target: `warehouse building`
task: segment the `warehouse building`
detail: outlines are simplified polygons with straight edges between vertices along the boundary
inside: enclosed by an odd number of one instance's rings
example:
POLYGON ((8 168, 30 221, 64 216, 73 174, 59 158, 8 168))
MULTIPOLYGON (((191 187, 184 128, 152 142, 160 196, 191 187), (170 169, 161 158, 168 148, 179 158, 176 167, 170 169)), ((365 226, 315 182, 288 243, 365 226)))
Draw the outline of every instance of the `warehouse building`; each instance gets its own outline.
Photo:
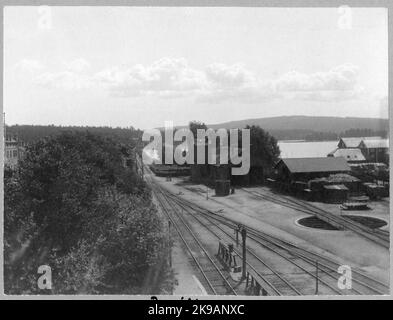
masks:
POLYGON ((299 181, 305 182, 316 178, 325 177, 331 174, 344 173, 350 173, 350 168, 345 159, 341 157, 336 158, 334 157, 321 157, 319 158, 288 158, 282 159, 275 165, 275 174, 278 180, 290 182, 299 181))
POLYGON ((346 160, 342 157, 325 157, 321 158, 289 158, 280 160, 275 167, 276 180, 273 180, 273 184, 280 189, 280 190, 308 200, 314 200, 332 203, 341 203, 347 199, 349 194, 354 191, 358 193, 360 180, 349 175, 350 168, 346 160))
POLYGON ((381 137, 377 136, 373 137, 344 137, 340 138, 338 145, 338 148, 342 149, 345 148, 359 148, 360 143, 364 140, 368 140, 369 139, 373 140, 382 139, 381 137))
MULTIPOLYGON (((389 163, 389 139, 385 139, 380 137, 351 137, 347 138, 341 138, 339 141, 337 150, 343 150, 349 149, 353 150, 355 149, 359 149, 367 162, 373 162, 377 163, 379 162, 387 164, 389 163)), ((339 152, 345 152, 341 151, 339 152)))
POLYGON ((379 162, 386 163, 386 165, 389 161, 389 139, 365 139, 360 142, 359 147, 368 162, 373 162, 377 163, 379 162))
POLYGON ((343 149, 337 148, 331 152, 326 156, 331 157, 336 157, 336 158, 340 157, 344 158, 347 162, 348 163, 352 164, 353 163, 362 163, 366 162, 366 159, 360 149, 356 148, 347 148, 343 149))

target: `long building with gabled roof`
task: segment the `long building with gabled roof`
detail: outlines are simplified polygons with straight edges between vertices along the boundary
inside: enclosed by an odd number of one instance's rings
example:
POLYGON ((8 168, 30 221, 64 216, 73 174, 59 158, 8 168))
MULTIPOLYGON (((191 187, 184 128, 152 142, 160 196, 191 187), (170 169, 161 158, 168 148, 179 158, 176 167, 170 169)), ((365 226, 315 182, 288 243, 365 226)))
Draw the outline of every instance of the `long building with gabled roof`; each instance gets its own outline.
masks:
POLYGON ((350 173, 350 168, 346 160, 341 157, 336 158, 334 157, 320 157, 318 158, 285 158, 280 160, 275 167, 275 171, 280 180, 289 181, 307 181, 314 178, 327 176, 331 174, 342 173, 350 173))

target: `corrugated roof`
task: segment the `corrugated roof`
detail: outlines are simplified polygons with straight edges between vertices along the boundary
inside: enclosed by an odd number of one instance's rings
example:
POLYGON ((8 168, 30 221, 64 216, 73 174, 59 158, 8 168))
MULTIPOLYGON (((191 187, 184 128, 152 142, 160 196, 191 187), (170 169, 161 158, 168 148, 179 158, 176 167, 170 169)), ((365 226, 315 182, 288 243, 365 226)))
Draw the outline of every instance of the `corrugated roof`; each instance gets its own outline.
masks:
POLYGON ((348 148, 357 148, 362 141, 369 140, 380 140, 383 138, 376 136, 372 137, 342 137, 341 139, 344 143, 347 149, 348 148))
POLYGON ((292 173, 320 172, 341 172, 350 171, 350 168, 347 163, 345 159, 341 157, 337 158, 333 157, 322 157, 318 158, 286 158, 281 160, 288 168, 292 173))
POLYGON ((367 148, 389 148, 389 139, 367 139, 362 141, 362 145, 363 145, 367 148))
POLYGON ((347 148, 343 149, 337 149, 328 154, 331 155, 335 157, 342 157, 347 161, 364 161, 366 160, 360 149, 356 148, 347 148))
POLYGON ((356 148, 358 147, 362 140, 362 138, 341 138, 341 139, 344 143, 347 148, 356 148))

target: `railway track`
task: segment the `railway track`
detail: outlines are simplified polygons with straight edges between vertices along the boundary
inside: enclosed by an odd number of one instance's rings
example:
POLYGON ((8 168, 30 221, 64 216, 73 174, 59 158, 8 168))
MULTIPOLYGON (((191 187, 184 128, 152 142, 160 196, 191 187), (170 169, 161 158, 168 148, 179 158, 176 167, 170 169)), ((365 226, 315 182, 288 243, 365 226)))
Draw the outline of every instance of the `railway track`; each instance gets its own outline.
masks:
POLYGON ((228 276, 224 275, 215 258, 211 256, 187 223, 178 211, 169 200, 160 188, 150 181, 148 183, 151 187, 161 207, 171 224, 175 229, 180 238, 201 275, 200 281, 209 295, 237 295, 236 291, 228 280, 228 276))
POLYGON ((386 248, 390 247, 390 238, 389 232, 377 229, 372 229, 364 225, 351 220, 351 219, 341 216, 335 215, 314 205, 298 199, 294 199, 287 197, 281 196, 281 199, 273 196, 242 188, 243 191, 265 200, 305 213, 316 216, 322 220, 342 229, 350 230, 372 241, 381 245, 386 248))
MULTIPOLYGON (((272 292, 275 295, 301 295, 301 292, 288 281, 284 276, 280 274, 272 267, 251 250, 247 249, 248 259, 247 266, 262 280, 264 284, 268 286, 268 291, 272 292), (263 268, 255 268, 256 262, 262 264, 263 268), (250 263, 250 256, 253 263, 250 263)), ((216 222, 211 219, 198 215, 193 214, 191 209, 177 201, 177 199, 174 199, 178 206, 182 208, 184 213, 196 221, 207 230, 220 241, 224 239, 230 239, 232 243, 235 240, 233 234, 226 230, 216 222), (213 229, 217 229, 214 232, 213 229)), ((234 251, 241 260, 242 258, 242 253, 234 247, 234 251)))
MULTIPOLYGON (((337 271, 341 263, 315 252, 302 248, 295 244, 277 237, 265 233, 248 226, 247 227, 248 239, 279 256, 289 264, 297 266, 304 274, 308 276, 310 281, 315 281, 315 273, 313 270, 316 261, 318 261, 319 271, 319 285, 321 289, 330 290, 328 294, 355 295, 380 295, 389 293, 389 287, 384 283, 352 267, 352 289, 339 290, 337 284, 338 279, 341 275, 337 271)), ((164 199, 160 199, 167 202, 167 211, 177 212, 178 215, 186 214, 188 222, 190 217, 211 233, 215 237, 219 240, 224 239, 229 239, 233 242, 235 241, 233 230, 238 227, 238 222, 228 218, 221 216, 214 212, 200 206, 173 193, 153 183, 152 188, 159 188, 159 192, 164 199)), ((291 283, 290 279, 276 270, 259 256, 252 249, 247 249, 248 268, 250 269, 262 279, 262 284, 269 289, 269 294, 274 295, 307 295, 299 283, 291 283), (254 267, 258 264, 258 268, 254 267)), ((235 249, 235 253, 241 258, 241 253, 235 249)), ((182 220, 184 225, 184 218, 177 218, 182 220)), ((224 286, 227 290, 229 286, 224 286)), ((196 241, 195 237, 194 239, 190 241, 196 241)))
MULTIPOLYGON (((288 263, 293 264, 300 268, 306 274, 314 278, 314 274, 310 271, 318 260, 320 275, 320 283, 331 289, 334 294, 365 295, 381 295, 389 293, 389 287, 384 283, 376 279, 371 277, 360 271, 352 268, 352 288, 344 290, 338 289, 337 282, 341 274, 338 273, 338 268, 341 264, 331 259, 301 247, 288 241, 280 239, 276 237, 247 226, 248 238, 285 259, 288 263)), ((219 228, 226 226, 230 231, 237 227, 238 223, 230 219, 222 217, 214 212, 208 210, 166 191, 168 196, 178 203, 179 205, 203 216, 211 223, 215 220, 214 225, 219 228)), ((234 241, 234 237, 230 235, 227 230, 226 234, 234 241)), ((294 288, 300 293, 302 288, 294 288)), ((277 289, 281 295, 280 289, 277 289)))

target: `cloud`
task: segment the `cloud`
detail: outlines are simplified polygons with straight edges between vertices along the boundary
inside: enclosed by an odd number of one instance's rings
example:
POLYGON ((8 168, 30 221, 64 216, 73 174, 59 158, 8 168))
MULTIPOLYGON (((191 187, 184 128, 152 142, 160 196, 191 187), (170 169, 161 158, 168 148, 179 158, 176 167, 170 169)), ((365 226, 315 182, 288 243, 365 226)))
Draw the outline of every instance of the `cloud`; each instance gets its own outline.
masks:
POLYGON ((34 79, 34 82, 39 85, 44 87, 51 88, 70 90, 74 90, 85 89, 92 87, 93 83, 91 79, 88 75, 84 75, 76 73, 69 71, 61 71, 63 72, 52 73, 48 72, 41 74, 34 79))
POLYGON ((43 64, 36 60, 32 59, 23 59, 16 64, 15 64, 14 68, 16 71, 32 73, 42 70, 44 68, 43 64))
POLYGON ((273 82, 278 91, 345 91, 352 90, 355 88, 357 80, 358 68, 353 65, 346 64, 334 68, 326 72, 319 72, 311 74, 306 74, 295 71, 289 72, 273 82))
POLYGON ((69 90, 75 90, 86 89, 94 86, 94 82, 91 75, 85 73, 90 68, 90 63, 84 59, 81 58, 70 61, 62 62, 65 69, 64 71, 52 72, 47 71, 38 75, 34 78, 34 83, 47 88, 51 88, 69 90))
POLYGON ((79 58, 68 62, 64 62, 65 68, 66 66, 67 71, 78 73, 85 71, 90 67, 90 63, 86 60, 82 58, 79 58))
POLYGON ((253 74, 244 68, 244 66, 237 64, 230 66, 223 64, 216 63, 208 66, 205 71, 206 77, 212 86, 216 86, 220 88, 235 88, 251 86, 255 85, 256 80, 253 74))
POLYGON ((328 101, 338 101, 351 99, 355 98, 361 94, 363 89, 357 83, 358 69, 355 65, 346 64, 335 67, 328 71, 308 74, 292 71, 285 74, 274 80, 262 82, 252 73, 240 65, 227 66, 222 64, 215 64, 207 67, 206 72, 208 83, 208 90, 202 93, 198 100, 202 102, 216 103, 230 101, 249 103, 256 103, 274 99, 328 101))
POLYGON ((219 103, 232 101, 232 102, 255 103, 275 98, 276 94, 271 88, 269 83, 265 84, 260 82, 255 75, 240 64, 228 65, 215 63, 206 67, 205 74, 206 83, 205 88, 196 99, 200 102, 219 103))
POLYGON ((158 60, 149 66, 144 66, 139 64, 128 68, 113 67, 102 71, 98 73, 94 76, 94 80, 98 83, 108 88, 113 95, 124 97, 131 96, 150 95, 167 96, 175 97, 182 96, 202 90, 204 83, 204 77, 202 72, 189 67, 185 59, 173 59, 166 58, 158 60))
POLYGON ((350 64, 343 64, 325 72, 318 72, 310 74, 301 73, 296 71, 292 71, 285 74, 272 82, 272 86, 276 92, 281 94, 282 96, 294 99, 306 100, 329 101, 345 100, 355 98, 363 92, 363 88, 358 85, 358 67, 350 64))
MULTIPOLYGON (((201 103, 222 103, 226 102, 257 103, 273 99, 328 101, 340 101, 357 98, 362 92, 362 88, 358 85, 358 67, 350 64, 345 64, 335 67, 330 70, 307 74, 296 71, 286 73, 276 79, 261 81, 257 75, 241 64, 228 65, 220 63, 211 64, 202 69, 192 68, 184 58, 163 58, 149 65, 119 66, 110 67, 94 73, 89 73, 90 63, 83 59, 77 59, 63 64, 66 70, 55 72, 45 72, 35 77, 35 82, 45 87, 69 90, 92 88, 101 88, 107 90, 110 95, 117 97, 129 97, 152 96, 172 99, 182 97, 190 97, 201 103)), ((39 63, 32 63, 22 62, 21 66, 28 65, 37 70, 41 67, 39 63)))

